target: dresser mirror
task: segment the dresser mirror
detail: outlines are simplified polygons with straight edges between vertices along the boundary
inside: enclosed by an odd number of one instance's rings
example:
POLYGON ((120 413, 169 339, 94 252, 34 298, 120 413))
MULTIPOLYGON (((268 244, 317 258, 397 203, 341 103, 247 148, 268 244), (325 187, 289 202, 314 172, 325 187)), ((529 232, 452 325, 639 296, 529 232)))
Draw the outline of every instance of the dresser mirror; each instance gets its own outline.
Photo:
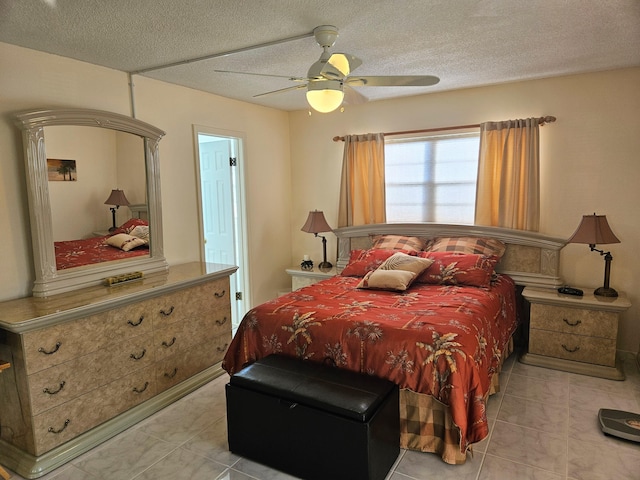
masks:
MULTIPOLYGON (((105 279, 134 272, 150 273, 167 270, 163 247, 159 166, 159 141, 165 133, 151 125, 127 116, 104 111, 81 109, 52 109, 22 112, 16 115, 16 122, 23 134, 30 218, 34 258, 35 278, 32 294, 37 297, 48 296, 103 283, 105 279), (127 200, 119 206, 105 203, 113 190, 122 190, 127 200), (136 242, 123 244, 106 240, 119 233, 136 235, 136 242), (139 244, 137 238, 144 238, 146 243, 139 244), (141 227, 135 232, 131 231, 136 225, 141 227)), ((117 240, 128 241, 129 237, 119 236, 117 240)))

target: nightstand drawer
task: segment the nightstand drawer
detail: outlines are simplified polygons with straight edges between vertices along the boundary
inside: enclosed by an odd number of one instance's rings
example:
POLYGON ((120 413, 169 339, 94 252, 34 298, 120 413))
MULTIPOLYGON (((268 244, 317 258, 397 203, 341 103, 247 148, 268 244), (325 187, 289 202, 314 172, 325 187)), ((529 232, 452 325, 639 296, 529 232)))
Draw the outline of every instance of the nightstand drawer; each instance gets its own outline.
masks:
POLYGON ((565 307, 555 305, 537 304, 531 304, 531 316, 530 325, 532 329, 536 329, 612 339, 615 341, 617 336, 618 313, 614 312, 565 307))
POLYGON ((529 336, 529 353, 575 361, 593 364, 603 365, 611 367, 615 366, 616 340, 604 338, 553 332, 531 328, 529 336))

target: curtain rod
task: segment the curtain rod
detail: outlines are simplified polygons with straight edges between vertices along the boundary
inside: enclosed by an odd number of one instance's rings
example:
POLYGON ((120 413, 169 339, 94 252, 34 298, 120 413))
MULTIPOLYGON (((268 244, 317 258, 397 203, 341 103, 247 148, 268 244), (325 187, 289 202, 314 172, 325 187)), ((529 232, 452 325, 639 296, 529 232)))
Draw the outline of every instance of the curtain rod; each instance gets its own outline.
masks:
MULTIPOLYGON (((382 134, 385 136, 400 135, 407 134, 422 133, 426 133, 444 131, 461 129, 478 128, 480 127, 480 124, 470 124, 468 125, 462 125, 446 127, 442 127, 427 129, 413 130, 390 132, 386 132, 382 134)), ((547 123, 551 123, 556 121, 556 117, 552 116, 544 116, 538 118, 538 123, 541 127, 547 123)), ((332 138, 334 142, 344 141, 345 137, 343 136, 336 136, 332 138)))

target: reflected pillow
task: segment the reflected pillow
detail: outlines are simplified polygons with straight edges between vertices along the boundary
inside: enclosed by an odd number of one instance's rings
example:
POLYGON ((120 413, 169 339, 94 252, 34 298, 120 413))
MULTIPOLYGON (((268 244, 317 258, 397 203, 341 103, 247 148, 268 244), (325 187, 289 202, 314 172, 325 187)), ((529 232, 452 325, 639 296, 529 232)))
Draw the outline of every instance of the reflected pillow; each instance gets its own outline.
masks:
POLYGON ((127 233, 127 234, 137 226, 148 226, 148 222, 149 221, 137 218, 133 218, 128 220, 114 231, 113 234, 127 233))
POLYGON ((146 242, 140 238, 123 233, 121 233, 112 236, 106 239, 106 243, 111 246, 118 248, 124 251, 128 251, 134 248, 141 246, 146 245, 146 242))
POLYGON ((426 269, 415 281, 419 283, 449 285, 461 285, 482 287, 486 287, 490 286, 495 267, 499 260, 497 256, 489 256, 477 254, 467 254, 451 252, 421 252, 418 256, 434 260, 433 264, 426 269))
POLYGON ((425 240, 414 236, 388 235, 374 235, 372 238, 372 248, 377 249, 382 249, 401 250, 409 252, 419 252, 423 250, 425 245, 425 240))
POLYGON ((139 238, 145 242, 145 244, 149 244, 149 227, 144 225, 138 225, 133 228, 129 233, 129 235, 139 238))
POLYGON ((376 270, 381 264, 396 252, 392 250, 380 249, 373 249, 365 250, 358 249, 350 251, 350 258, 348 264, 342 271, 340 275, 344 276, 361 277, 365 276, 368 272, 376 270))

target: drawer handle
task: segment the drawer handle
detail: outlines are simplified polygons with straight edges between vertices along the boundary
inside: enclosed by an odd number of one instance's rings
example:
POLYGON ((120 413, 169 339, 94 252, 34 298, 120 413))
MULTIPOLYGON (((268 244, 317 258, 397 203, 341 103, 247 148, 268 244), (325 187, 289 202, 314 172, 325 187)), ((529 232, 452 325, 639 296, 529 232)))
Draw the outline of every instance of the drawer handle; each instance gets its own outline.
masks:
POLYGON ((160 310, 160 313, 164 316, 168 316, 172 314, 174 310, 174 306, 171 306, 169 310, 167 311, 166 311, 163 309, 160 310))
POLYGON ((48 351, 46 350, 42 347, 39 348, 38 351, 44 354, 49 355, 56 353, 59 349, 61 345, 61 342, 57 342, 53 350, 48 351))
POLYGON ((143 321, 144 319, 144 315, 142 315, 139 319, 137 323, 133 322, 130 320, 128 320, 128 324, 135 327, 140 325, 143 321))
POLYGON ((55 429, 54 427, 49 427, 48 430, 49 433, 59 434, 63 432, 67 427, 70 423, 70 419, 67 419, 64 423, 63 427, 59 429, 55 429))
POLYGON ((51 395, 54 395, 58 393, 63 389, 67 382, 63 381, 59 384, 59 386, 57 390, 50 390, 48 387, 43 389, 43 393, 51 395))
POLYGON ((132 391, 139 394, 144 392, 148 387, 149 386, 149 382, 147 381, 141 389, 139 389, 136 387, 135 387, 131 390, 134 390, 132 391))
POLYGON ((222 290, 221 293, 217 292, 214 292, 214 296, 217 298, 221 298, 225 296, 226 292, 226 290, 222 290))
POLYGON ((567 352, 572 353, 573 353, 579 350, 580 348, 581 347, 577 346, 572 349, 568 348, 565 344, 562 344, 562 346, 567 352))
POLYGON ((217 351, 219 352, 223 352, 227 350, 228 346, 228 343, 226 343, 221 347, 217 347, 217 351))
POLYGON ((136 356, 134 353, 130 354, 130 358, 131 358, 137 361, 143 358, 146 352, 146 349, 143 349, 143 350, 140 354, 136 356))
POLYGON ((577 320, 574 322, 573 323, 568 320, 565 318, 563 318, 563 320, 567 325, 572 326, 576 326, 580 324, 581 324, 581 320, 577 320))
POLYGON ((226 316, 221 320, 216 320, 215 324, 216 323, 219 327, 220 326, 224 325, 227 321, 227 317, 226 316))
POLYGON ((172 373, 164 373, 164 376, 168 378, 174 378, 177 373, 177 366, 173 371, 172 373))
POLYGON ((162 346, 167 348, 172 346, 175 342, 176 341, 176 337, 173 337, 171 341, 168 343, 165 341, 162 342, 162 346))

